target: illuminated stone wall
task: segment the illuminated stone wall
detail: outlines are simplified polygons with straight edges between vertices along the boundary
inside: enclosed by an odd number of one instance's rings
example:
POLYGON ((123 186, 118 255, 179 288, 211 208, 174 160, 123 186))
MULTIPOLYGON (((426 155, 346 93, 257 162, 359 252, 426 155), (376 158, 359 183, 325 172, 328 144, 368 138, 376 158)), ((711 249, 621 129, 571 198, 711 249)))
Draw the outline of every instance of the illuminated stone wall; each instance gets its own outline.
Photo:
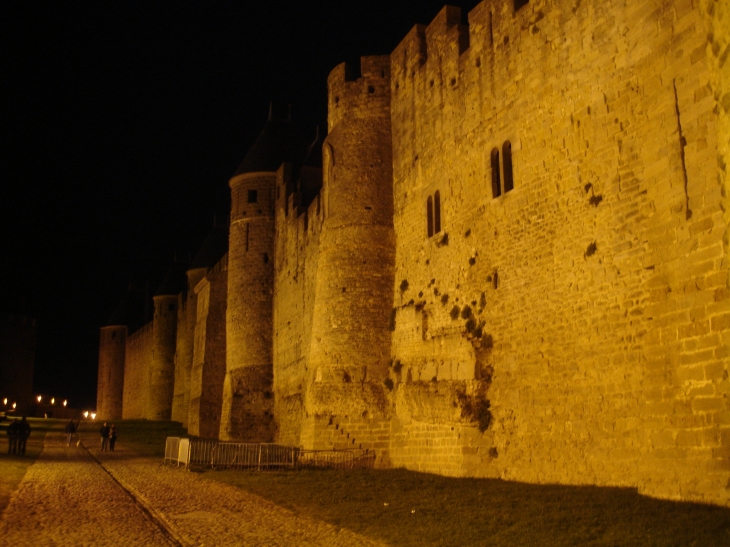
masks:
POLYGON ((100 329, 100 337, 96 411, 98 419, 107 420, 115 420, 122 419, 123 413, 123 402, 124 380, 125 357, 127 341, 127 326, 107 326, 100 329))
MULTIPOLYGON (((197 287, 188 416, 190 431, 213 436, 223 354, 225 359, 218 437, 224 440, 271 440, 307 448, 360 448, 376 452, 377 463, 457 476, 487 476, 528 482, 628 486, 661 497, 729 504, 730 458, 730 311, 727 165, 730 161, 729 16, 726 1, 690 1, 532 0, 517 11, 510 0, 485 0, 472 11, 465 26, 458 8, 445 8, 428 27, 416 26, 389 57, 363 57, 360 72, 340 64, 328 79, 329 133, 323 147, 323 188, 310 204, 301 205, 292 165, 284 164, 277 173, 250 172, 234 177, 227 275, 212 271, 197 287), (239 197, 260 195, 255 207, 239 197)), ((171 376, 151 382, 152 328, 150 324, 127 339, 123 417, 161 417, 148 409, 149 386, 173 385, 171 376)))
POLYGON ((187 271, 188 289, 178 296, 178 308, 174 365, 174 390, 172 408, 172 420, 180 422, 187 428, 190 403, 190 393, 191 371, 193 363, 194 339, 194 330, 196 325, 197 307, 197 295, 193 289, 206 273, 206 268, 195 268, 187 271))
POLYGON ((188 434, 205 438, 218 438, 222 403, 223 386, 226 370, 226 339, 227 257, 207 273, 192 290, 196 293, 197 309, 197 318, 194 331, 194 352, 190 383, 190 395, 188 427, 188 434))
POLYGON ((123 406, 123 419, 145 419, 148 415, 148 406, 150 386, 150 371, 152 359, 152 340, 153 324, 151 322, 127 336, 127 345, 125 353, 123 406))
POLYGON ((394 245, 390 109, 390 63, 388 57, 362 57, 359 75, 349 73, 349 67, 343 64, 334 69, 328 78, 329 118, 329 133, 323 148, 323 186, 321 192, 323 220, 318 243, 312 322, 304 398, 305 422, 302 432, 302 443, 305 447, 331 448, 333 440, 322 428, 344 419, 350 427, 347 446, 378 450, 379 465, 387 462, 387 443, 378 446, 379 436, 373 422, 382 423, 388 416, 388 405, 384 381, 388 373, 391 337, 389 323, 392 307, 394 245))
POLYGON ((272 342, 274 225, 273 192, 276 177, 274 173, 245 173, 230 180, 232 193, 246 196, 250 190, 257 193, 256 203, 248 203, 244 200, 233 200, 239 206, 231 211, 228 264, 228 294, 226 328, 226 375, 224 385, 220 438, 224 440, 259 441, 271 441, 274 435, 272 342))
POLYGON ((288 163, 277 171, 277 192, 276 211, 274 307, 273 322, 273 350, 275 409, 277 428, 277 442, 295 446, 302 446, 301 430, 305 416, 304 399, 308 378, 307 365, 312 333, 312 319, 322 218, 321 196, 317 196, 305 211, 300 213, 297 204, 301 196, 296 192, 287 194, 287 188, 293 185, 291 167, 288 163))
POLYGON ((632 486, 652 495, 727 503, 730 468, 730 410, 727 405, 730 326, 725 208, 728 202, 722 186, 728 125, 718 124, 718 100, 710 85, 718 70, 708 60, 708 18, 688 2, 532 2, 515 13, 511 1, 484 1, 469 14, 469 27, 461 26, 458 10, 445 8, 428 28, 416 27, 392 54, 392 103, 396 250, 395 309, 391 377, 395 384, 391 455, 394 464, 426 471, 501 477, 509 480, 632 486), (439 192, 441 230, 429 237, 427 205, 439 192), (492 151, 496 149, 502 196, 493 197, 492 151), (514 189, 505 192, 505 157, 511 155, 514 189))
POLYGON ((174 390, 175 368, 174 358, 175 354, 178 301, 177 295, 158 295, 153 298, 154 304, 154 314, 152 334, 152 359, 150 371, 150 391, 147 418, 153 420, 170 420, 172 412, 172 402, 174 390))

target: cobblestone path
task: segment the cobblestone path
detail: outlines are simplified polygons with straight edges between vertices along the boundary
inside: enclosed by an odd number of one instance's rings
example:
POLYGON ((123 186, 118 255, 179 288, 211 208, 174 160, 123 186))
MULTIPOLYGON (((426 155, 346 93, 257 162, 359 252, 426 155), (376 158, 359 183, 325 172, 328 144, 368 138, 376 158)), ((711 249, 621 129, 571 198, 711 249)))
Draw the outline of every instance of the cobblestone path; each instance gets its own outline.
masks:
POLYGON ((66 447, 61 433, 46 437, 44 451, 30 468, 0 519, 0 545, 44 547, 169 546, 250 546, 254 547, 303 546, 384 546, 384 544, 325 523, 299 516, 264 499, 228 485, 205 479, 184 469, 161 465, 159 461, 140 457, 118 444, 116 452, 99 453, 95 437, 84 441, 90 449, 66 447))

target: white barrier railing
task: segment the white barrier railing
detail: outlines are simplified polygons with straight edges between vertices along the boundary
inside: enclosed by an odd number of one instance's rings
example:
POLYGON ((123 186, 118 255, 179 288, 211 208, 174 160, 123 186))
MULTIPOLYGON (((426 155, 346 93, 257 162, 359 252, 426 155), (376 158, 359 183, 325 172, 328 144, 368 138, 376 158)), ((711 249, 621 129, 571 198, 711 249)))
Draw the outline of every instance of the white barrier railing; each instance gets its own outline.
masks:
POLYGON ((176 465, 209 467, 215 469, 251 469, 298 468, 309 467, 339 469, 373 468, 376 455, 368 450, 304 450, 294 447, 269 443, 236 443, 200 440, 174 437, 168 437, 166 441, 165 462, 176 463, 176 465))
POLYGON ((166 440, 165 453, 164 462, 178 463, 179 453, 180 437, 167 437, 166 440))

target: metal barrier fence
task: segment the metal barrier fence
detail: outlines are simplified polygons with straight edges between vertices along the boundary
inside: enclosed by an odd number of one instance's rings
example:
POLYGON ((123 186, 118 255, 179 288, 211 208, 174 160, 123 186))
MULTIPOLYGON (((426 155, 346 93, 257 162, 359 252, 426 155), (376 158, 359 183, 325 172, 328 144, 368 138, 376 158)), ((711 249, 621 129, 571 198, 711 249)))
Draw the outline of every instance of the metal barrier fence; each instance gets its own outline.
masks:
POLYGON ((319 468, 342 469, 373 468, 376 455, 366 450, 304 450, 294 447, 268 443, 236 443, 213 441, 183 439, 176 437, 167 437, 164 461, 188 466, 207 467, 215 469, 254 469, 297 468, 319 468))
POLYGON ((280 467, 294 467, 297 457, 298 448, 274 444, 262 443, 230 443, 226 442, 191 440, 190 445, 190 465, 204 466, 220 469, 234 469, 253 468, 260 469, 280 467))

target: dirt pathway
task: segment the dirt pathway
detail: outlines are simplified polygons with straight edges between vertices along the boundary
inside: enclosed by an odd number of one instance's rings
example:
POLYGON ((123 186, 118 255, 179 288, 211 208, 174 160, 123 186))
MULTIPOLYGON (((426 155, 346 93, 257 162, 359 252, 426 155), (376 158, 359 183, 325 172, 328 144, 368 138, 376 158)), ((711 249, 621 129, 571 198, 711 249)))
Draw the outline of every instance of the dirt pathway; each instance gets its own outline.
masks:
POLYGON ((118 443, 116 452, 99 453, 94 437, 85 442, 89 449, 66 447, 61 434, 47 436, 43 453, 30 468, 0 519, 0 536, 2 545, 43 547, 50 546, 191 546, 267 546, 383 546, 383 544, 321 522, 299 516, 261 498, 228 485, 204 479, 183 469, 161 465, 159 461, 139 457, 118 443))

